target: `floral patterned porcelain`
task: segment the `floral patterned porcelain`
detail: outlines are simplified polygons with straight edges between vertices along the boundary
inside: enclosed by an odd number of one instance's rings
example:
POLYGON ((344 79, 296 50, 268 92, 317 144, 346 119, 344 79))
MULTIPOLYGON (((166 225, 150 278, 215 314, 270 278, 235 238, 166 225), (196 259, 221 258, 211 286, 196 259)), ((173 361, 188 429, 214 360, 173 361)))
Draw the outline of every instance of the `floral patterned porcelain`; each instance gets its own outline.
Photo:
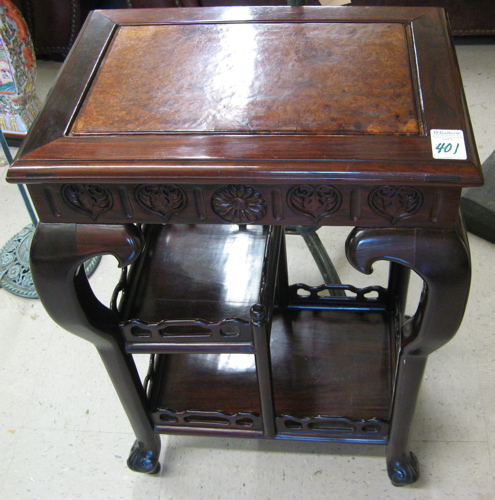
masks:
POLYGON ((26 134, 29 127, 40 110, 41 104, 35 93, 36 64, 33 46, 27 27, 18 9, 8 0, 0 0, 0 126, 7 137, 22 139, 26 134))

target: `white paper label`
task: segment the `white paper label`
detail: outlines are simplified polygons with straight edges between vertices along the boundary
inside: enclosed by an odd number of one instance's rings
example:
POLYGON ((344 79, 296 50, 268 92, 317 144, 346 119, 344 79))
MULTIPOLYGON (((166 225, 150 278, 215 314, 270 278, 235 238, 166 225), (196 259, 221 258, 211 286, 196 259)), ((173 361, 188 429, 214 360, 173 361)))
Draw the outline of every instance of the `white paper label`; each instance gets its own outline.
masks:
POLYGON ((431 129, 431 141, 433 158, 438 159, 466 160, 467 156, 463 131, 461 130, 453 130, 431 129))

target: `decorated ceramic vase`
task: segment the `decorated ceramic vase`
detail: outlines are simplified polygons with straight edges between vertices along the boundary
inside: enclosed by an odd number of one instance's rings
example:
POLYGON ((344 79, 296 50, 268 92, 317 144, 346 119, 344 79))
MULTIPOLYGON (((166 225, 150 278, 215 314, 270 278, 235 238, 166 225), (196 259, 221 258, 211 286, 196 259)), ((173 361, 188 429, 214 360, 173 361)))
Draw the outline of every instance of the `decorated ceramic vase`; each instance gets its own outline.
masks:
POLYGON ((26 25, 18 9, 8 0, 0 0, 0 125, 6 137, 22 139, 26 134, 29 127, 40 110, 41 104, 35 93, 36 63, 33 45, 26 25))

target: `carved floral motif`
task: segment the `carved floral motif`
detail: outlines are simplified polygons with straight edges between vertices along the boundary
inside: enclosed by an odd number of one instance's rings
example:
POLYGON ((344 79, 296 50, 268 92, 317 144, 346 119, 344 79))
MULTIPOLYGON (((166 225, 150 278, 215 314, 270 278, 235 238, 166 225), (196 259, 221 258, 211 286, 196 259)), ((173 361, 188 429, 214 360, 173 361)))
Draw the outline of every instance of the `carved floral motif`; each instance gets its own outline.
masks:
POLYGON ((137 202, 144 208, 160 215, 167 221, 173 216, 179 214, 185 207, 187 203, 187 197, 184 191, 178 185, 141 185, 136 188, 135 195, 137 202))
POLYGON ((61 193, 64 200, 68 205, 77 210, 87 214, 94 220, 95 220, 102 214, 110 210, 113 205, 113 199, 111 194, 108 189, 101 185, 91 184, 67 184, 62 187, 61 193))
POLYGON ((380 215, 388 219, 394 224, 401 219, 414 215, 420 209, 422 202, 422 195, 420 191, 414 188, 405 186, 383 186, 371 191, 369 198, 369 203, 372 209, 380 215))
POLYGON ((232 223, 239 223, 243 224, 255 222, 263 218, 266 214, 266 202, 259 191, 251 187, 243 185, 230 185, 218 189, 212 196, 212 209, 222 220, 232 223))
POLYGON ((335 212, 340 206, 342 198, 340 192, 334 187, 330 185, 301 185, 293 188, 289 191, 287 199, 288 204, 291 209, 308 217, 315 223, 335 212))

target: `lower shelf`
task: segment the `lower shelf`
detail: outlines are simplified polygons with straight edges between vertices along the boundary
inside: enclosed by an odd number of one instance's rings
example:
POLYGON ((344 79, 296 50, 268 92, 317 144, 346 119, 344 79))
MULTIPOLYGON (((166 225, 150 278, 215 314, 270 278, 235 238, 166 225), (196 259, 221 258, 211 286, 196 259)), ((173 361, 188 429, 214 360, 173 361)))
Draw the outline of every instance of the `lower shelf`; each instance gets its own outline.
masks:
MULTIPOLYGON (((392 314, 382 311, 329 310, 290 309, 275 314, 272 327, 271 350, 275 413, 277 417, 277 438, 343 441, 386 442, 391 409, 396 365, 396 342, 392 314)), ((153 420, 156 432, 198 434, 225 434, 243 436, 262 437, 259 397, 254 354, 172 354, 158 356, 150 392, 153 420)))

